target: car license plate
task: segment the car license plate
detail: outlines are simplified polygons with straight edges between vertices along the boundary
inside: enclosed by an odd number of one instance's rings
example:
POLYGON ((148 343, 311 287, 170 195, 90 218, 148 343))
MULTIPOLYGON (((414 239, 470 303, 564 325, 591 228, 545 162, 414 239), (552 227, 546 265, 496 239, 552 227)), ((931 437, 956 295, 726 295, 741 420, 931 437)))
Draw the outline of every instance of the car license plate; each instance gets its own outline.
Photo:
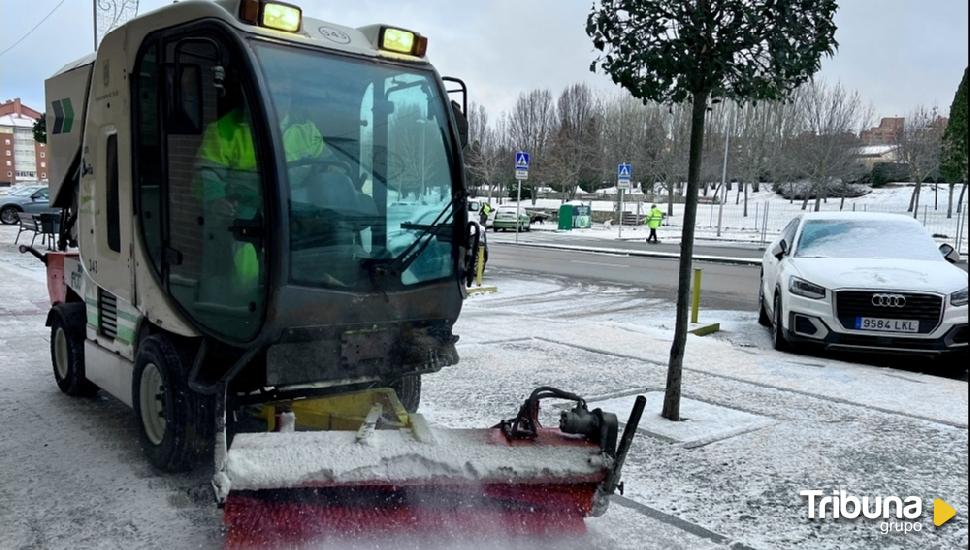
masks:
POLYGON ((919 321, 913 320, 886 319, 863 317, 857 317, 856 320, 855 328, 859 330, 875 331, 915 333, 919 331, 919 321))

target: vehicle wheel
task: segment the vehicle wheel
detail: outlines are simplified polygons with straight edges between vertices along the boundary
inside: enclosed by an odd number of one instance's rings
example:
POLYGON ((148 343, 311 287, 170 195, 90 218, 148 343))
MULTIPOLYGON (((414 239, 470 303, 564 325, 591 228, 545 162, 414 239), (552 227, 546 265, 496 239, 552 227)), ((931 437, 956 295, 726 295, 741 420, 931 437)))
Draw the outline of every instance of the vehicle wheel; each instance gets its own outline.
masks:
POLYGON ((763 287, 763 278, 759 285, 759 316, 758 321, 760 325, 767 327, 771 327, 771 320, 766 309, 765 299, 763 287))
POLYGON ((781 300, 776 290, 776 295, 774 303, 774 311, 773 322, 771 328, 772 343, 775 350, 784 352, 790 350, 790 345, 785 336, 782 320, 782 313, 781 300))
POLYGON ((19 209, 14 206, 5 206, 0 212, 0 223, 7 225, 11 225, 16 224, 19 220, 19 209))
POLYGON ((392 384, 389 385, 395 392, 398 398, 402 404, 409 413, 415 413, 418 409, 420 404, 421 386, 421 375, 407 376, 392 384))
POLYGON ((140 343, 136 358, 132 382, 132 401, 142 449, 152 465, 166 472, 184 471, 190 469, 198 456, 207 450, 211 440, 212 425, 210 399, 191 391, 187 385, 187 378, 191 365, 191 356, 168 336, 159 334, 147 337, 140 343))
POLYGON ((91 396, 97 393, 98 387, 86 379, 84 373, 84 349, 85 307, 83 303, 67 303, 53 306, 50 317, 51 335, 50 346, 54 378, 61 391, 70 396, 91 396))
POLYGON ((525 232, 529 232, 531 231, 531 227, 530 225, 526 225, 524 229, 525 232))

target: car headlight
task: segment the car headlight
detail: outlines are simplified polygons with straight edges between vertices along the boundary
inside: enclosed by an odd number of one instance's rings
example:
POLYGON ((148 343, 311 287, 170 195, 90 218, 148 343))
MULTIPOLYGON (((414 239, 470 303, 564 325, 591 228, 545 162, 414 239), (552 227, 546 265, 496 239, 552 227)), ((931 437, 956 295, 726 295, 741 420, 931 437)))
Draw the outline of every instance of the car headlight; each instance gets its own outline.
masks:
POLYGON ((957 307, 966 306, 968 303, 968 287, 961 290, 950 294, 950 301, 951 305, 957 307))
POLYGON ((789 282, 789 291, 794 294, 813 299, 824 299, 826 296, 826 289, 823 287, 794 276, 791 276, 789 282))

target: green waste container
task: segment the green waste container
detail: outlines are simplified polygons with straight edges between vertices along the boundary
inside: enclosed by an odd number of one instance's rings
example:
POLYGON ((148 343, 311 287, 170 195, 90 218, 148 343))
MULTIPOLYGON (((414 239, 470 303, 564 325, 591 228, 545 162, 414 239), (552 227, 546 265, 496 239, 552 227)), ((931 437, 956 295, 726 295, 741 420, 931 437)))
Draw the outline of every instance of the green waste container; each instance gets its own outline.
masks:
POLYGON ((562 204, 559 209, 558 220, 558 230, 570 230, 573 228, 574 218, 574 205, 568 204, 562 204))

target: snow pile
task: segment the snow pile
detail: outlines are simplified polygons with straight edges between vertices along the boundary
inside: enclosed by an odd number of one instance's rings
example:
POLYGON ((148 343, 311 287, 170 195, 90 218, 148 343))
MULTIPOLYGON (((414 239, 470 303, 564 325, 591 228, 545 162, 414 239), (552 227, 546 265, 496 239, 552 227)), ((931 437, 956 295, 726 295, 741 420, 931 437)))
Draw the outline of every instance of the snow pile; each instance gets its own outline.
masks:
POLYGON ((356 432, 308 432, 239 434, 234 439, 228 455, 227 473, 233 490, 248 490, 376 483, 407 485, 444 482, 471 483, 538 483, 546 481, 567 481, 596 479, 606 465, 598 448, 563 438, 510 446, 498 430, 462 430, 432 429, 434 443, 418 442, 409 430, 377 430, 368 437, 368 445, 359 443, 356 432))

